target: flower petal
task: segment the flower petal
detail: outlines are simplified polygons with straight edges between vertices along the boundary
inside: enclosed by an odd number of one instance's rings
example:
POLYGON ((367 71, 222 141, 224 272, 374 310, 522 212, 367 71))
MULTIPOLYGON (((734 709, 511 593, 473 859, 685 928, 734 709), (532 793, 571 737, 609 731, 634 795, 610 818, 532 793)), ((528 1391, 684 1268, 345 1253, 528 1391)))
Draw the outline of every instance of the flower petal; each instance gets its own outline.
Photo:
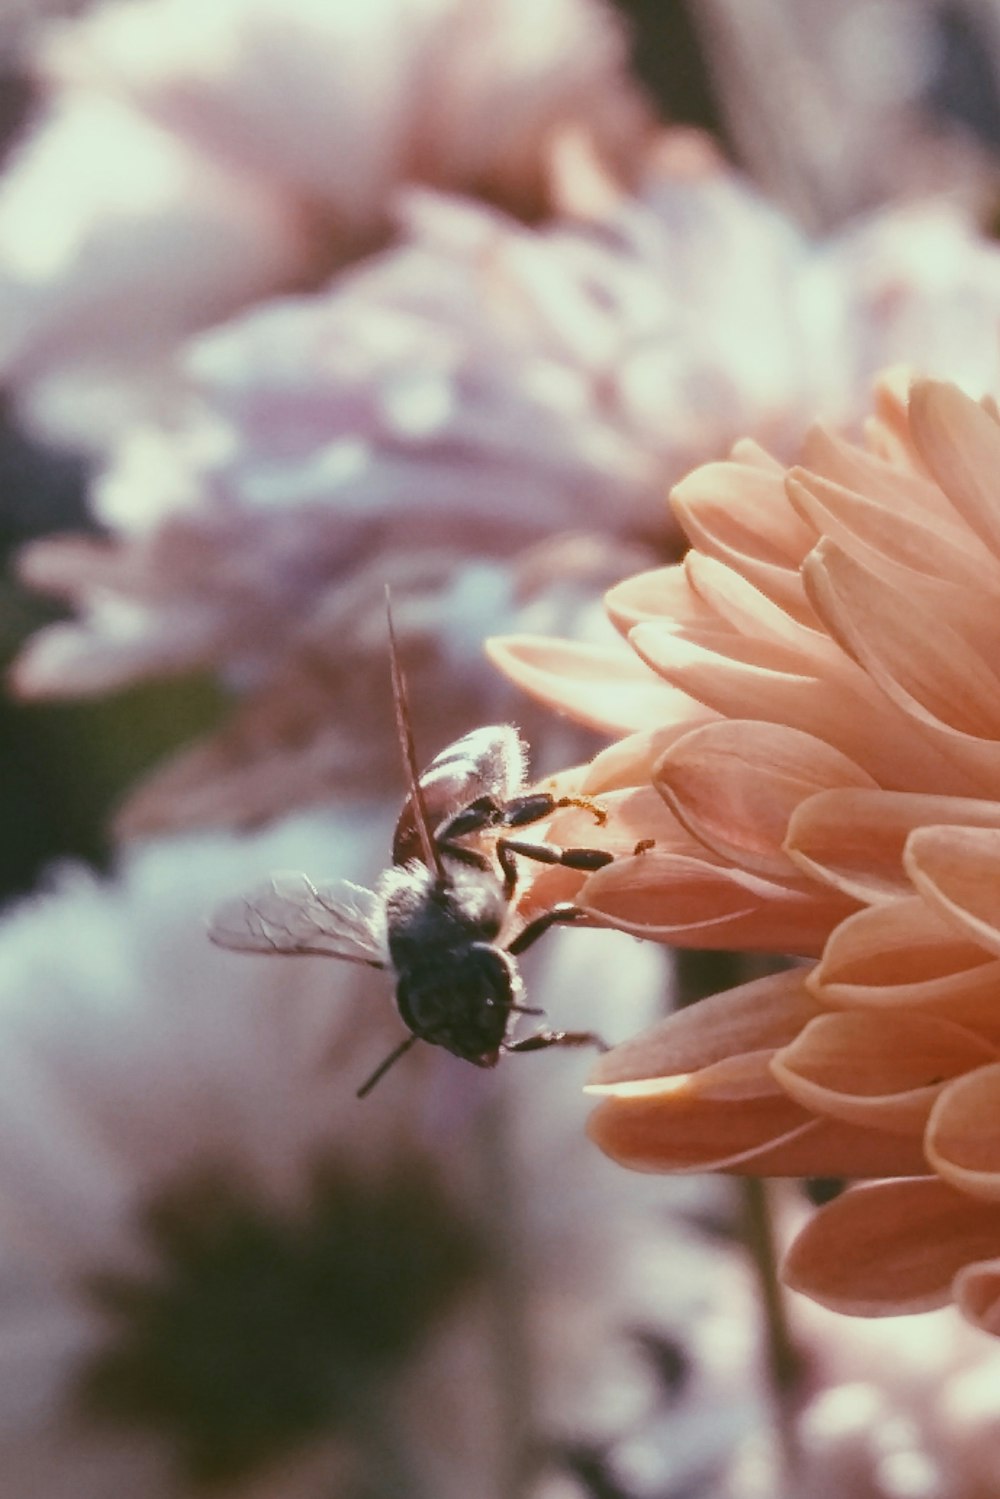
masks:
POLYGON ((1000 509, 997 504, 995 476, 1000 466, 1000 426, 974 401, 952 384, 926 380, 914 382, 909 397, 910 431, 921 457, 959 514, 995 555, 1000 556, 1000 509))
POLYGON ((826 741, 888 788, 967 792, 975 788, 941 751, 914 734, 911 721, 857 672, 853 689, 843 681, 832 682, 826 671, 791 648, 722 631, 677 635, 655 622, 633 628, 629 638, 637 653, 674 688, 721 716, 736 719, 754 719, 787 725, 826 741))
POLYGON ((689 700, 682 717, 657 729, 641 731, 614 742, 594 758, 580 783, 580 789, 590 794, 599 795, 609 791, 650 783, 654 766, 673 742, 700 724, 714 720, 717 715, 699 703, 689 700))
POLYGON ((885 563, 896 570, 911 571, 934 583, 947 582, 993 591, 996 585, 995 563, 985 548, 958 523, 950 526, 940 515, 915 511, 912 503, 883 504, 872 497, 800 468, 791 469, 786 484, 791 502, 818 534, 828 538, 873 571, 881 572, 885 563))
POLYGON ((1000 828, 1000 803, 993 801, 849 787, 821 791, 795 808, 791 815, 785 847, 790 859, 803 871, 861 901, 876 902, 896 898, 912 890, 902 862, 905 843, 914 828, 943 823, 1000 828))
POLYGON ((781 1269, 784 1283, 835 1311, 862 1316, 889 1316, 928 1311, 949 1303, 953 1278, 966 1264, 992 1256, 1000 1244, 1000 1207, 975 1201, 936 1179, 881 1181, 851 1189, 818 1211, 794 1241, 781 1269))
POLYGON ((855 1011, 817 1016, 790 1044, 774 1055, 772 1070, 790 1096, 809 1110, 854 1124, 919 1136, 939 1094, 950 1079, 997 1059, 998 1048, 953 1023, 931 1016, 908 1014, 903 1025, 896 1016, 876 1011, 855 1011))
POLYGON ((487 641, 484 647, 494 663, 517 685, 556 710, 570 712, 576 720, 602 731, 626 733, 656 726, 685 711, 690 701, 684 693, 672 692, 625 649, 524 636, 497 638, 487 641))
POLYGON ((633 858, 620 859, 591 875, 581 888, 577 901, 601 923, 653 940, 689 947, 780 952, 808 956, 817 955, 831 929, 854 909, 853 903, 810 887, 782 884, 699 857, 671 854, 654 848, 633 858))
POLYGON ((995 1001, 1000 977, 1000 963, 989 960, 979 947, 956 938, 953 928, 916 896, 856 912, 832 932, 821 959, 807 980, 811 991, 825 1006, 898 1009, 911 1006, 965 1025, 988 1037, 1000 1031, 1000 1009, 995 1001))
POLYGON ((994 954, 1000 955, 1000 829, 942 826, 921 828, 912 833, 906 845, 903 862, 913 882, 930 905, 954 930, 994 954))
POLYGON ((918 588, 898 588, 824 538, 802 566, 805 585, 818 614, 842 646, 909 717, 935 733, 935 741, 947 746, 948 754, 970 774, 986 775, 988 788, 1000 787, 1000 684, 1000 677, 965 638, 920 597, 918 588))
POLYGON ((810 430, 802 445, 801 468, 821 474, 840 485, 873 498, 902 515, 916 507, 920 512, 940 517, 951 512, 939 489, 921 473, 890 462, 849 442, 838 434, 818 425, 810 430))
POLYGON ((704 999, 679 1010, 599 1058, 591 1074, 591 1084, 601 1086, 649 1078, 659 1079, 691 1073, 733 1056, 772 1050, 789 1043, 818 1012, 818 1005, 805 988, 806 970, 797 968, 770 975, 704 999))
POLYGON ((727 462, 702 465, 679 483, 671 493, 672 507, 695 548, 733 568, 798 620, 812 617, 798 574, 798 563, 815 541, 815 533, 796 516, 783 491, 783 475, 750 464, 727 462))
POLYGON ((668 1081, 656 1092, 648 1084, 633 1084, 634 1093, 611 1097, 592 1113, 587 1125, 589 1137, 609 1156, 632 1169, 669 1172, 724 1170, 763 1176, 843 1175, 858 1177, 917 1172, 924 1164, 918 1142, 885 1133, 859 1129, 834 1121, 815 1119, 783 1094, 733 1099, 705 1098, 668 1081))
POLYGON ((682 623, 710 623, 716 616, 690 583, 685 568, 680 564, 641 573, 626 579, 605 593, 604 603, 610 618, 617 628, 626 634, 634 625, 647 620, 664 618, 682 623))
POLYGON ((1000 1062, 976 1069, 950 1083, 937 1101, 928 1123, 925 1144, 929 1162, 940 1175, 962 1191, 979 1198, 1000 1203, 1000 1062))
POLYGON ((790 818, 797 805, 823 787, 875 787, 872 778, 827 742, 792 728, 758 721, 727 720, 697 728, 677 740, 657 764, 652 781, 693 836, 716 853, 757 874, 796 878, 799 870, 782 849, 790 818))
POLYGON ((962 1314, 974 1325, 994 1336, 1000 1336, 1000 1257, 969 1265, 956 1276, 953 1289, 955 1303, 962 1314))

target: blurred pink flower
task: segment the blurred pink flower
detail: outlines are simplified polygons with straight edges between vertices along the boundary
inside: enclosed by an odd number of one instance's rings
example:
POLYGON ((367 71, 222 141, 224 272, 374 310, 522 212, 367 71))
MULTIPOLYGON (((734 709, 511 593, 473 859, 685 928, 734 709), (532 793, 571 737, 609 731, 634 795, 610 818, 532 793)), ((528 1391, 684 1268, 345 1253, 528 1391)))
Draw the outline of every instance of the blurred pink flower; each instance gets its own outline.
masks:
MULTIPOLYGON (((636 200, 590 194, 591 223, 528 229, 484 205, 423 192, 406 199, 404 243, 336 279, 325 292, 281 300, 191 344, 187 353, 188 392, 170 420, 131 427, 93 486, 94 513, 112 537, 44 540, 24 555, 25 578, 67 600, 79 617, 41 631, 15 668, 17 690, 35 696, 105 692, 142 677, 206 667, 250 698, 233 731, 183 763, 137 812, 131 830, 171 821, 260 817, 327 793, 344 773, 346 738, 328 731, 350 701, 354 751, 372 739, 354 684, 382 673, 381 583, 415 588, 434 659, 516 617, 524 595, 510 559, 540 539, 572 530, 672 546, 661 495, 694 461, 719 455, 743 429, 787 452, 817 409, 852 416, 877 359, 917 345, 927 362, 971 379, 997 364, 993 306, 1000 308, 1000 262, 944 207, 899 211, 818 250, 732 174, 675 134, 664 141, 665 165, 636 200), (456 602, 429 631, 430 597, 446 578, 456 602), (942 243, 965 268, 962 284, 938 273, 942 243)), ((625 693, 635 668, 615 675, 625 693)))
POLYGON ((552 152, 564 130, 585 129, 597 156, 628 177, 636 168, 649 120, 627 75, 623 32, 601 0, 374 0, 362 5, 303 0, 290 8, 274 0, 219 0, 207 9, 195 0, 116 0, 46 31, 37 62, 48 106, 10 163, 0 186, 0 371, 29 391, 40 381, 48 418, 84 438, 89 420, 108 425, 136 404, 128 376, 169 354, 176 341, 264 296, 319 282, 331 269, 388 236, 391 196, 403 183, 418 182, 480 194, 532 219, 551 207, 552 152), (113 391, 94 378, 119 372, 113 391))

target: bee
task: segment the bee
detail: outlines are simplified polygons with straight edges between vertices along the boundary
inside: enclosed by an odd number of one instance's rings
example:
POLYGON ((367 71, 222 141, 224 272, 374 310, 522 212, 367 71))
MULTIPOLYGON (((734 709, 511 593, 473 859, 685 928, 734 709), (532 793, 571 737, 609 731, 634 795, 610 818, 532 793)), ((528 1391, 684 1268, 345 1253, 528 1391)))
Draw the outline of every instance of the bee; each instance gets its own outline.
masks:
POLYGON ((208 933, 216 944, 238 951, 296 955, 325 955, 393 972, 397 1010, 409 1033, 357 1091, 361 1099, 418 1040, 437 1045, 483 1069, 495 1066, 503 1053, 529 1052, 559 1045, 604 1045, 594 1033, 540 1029, 518 1041, 511 1035, 519 1016, 544 1013, 525 1004, 517 959, 553 926, 581 921, 585 913, 570 903, 558 903, 525 924, 517 921, 513 905, 520 857, 588 872, 605 866, 614 856, 595 848, 563 848, 510 835, 571 804, 590 808, 599 824, 606 814, 590 800, 527 789, 526 749, 511 724, 475 729, 447 747, 419 774, 398 650, 389 613, 390 666, 398 736, 409 788, 393 836, 392 861, 372 890, 343 880, 316 884, 302 873, 272 875, 261 887, 216 909, 208 933))

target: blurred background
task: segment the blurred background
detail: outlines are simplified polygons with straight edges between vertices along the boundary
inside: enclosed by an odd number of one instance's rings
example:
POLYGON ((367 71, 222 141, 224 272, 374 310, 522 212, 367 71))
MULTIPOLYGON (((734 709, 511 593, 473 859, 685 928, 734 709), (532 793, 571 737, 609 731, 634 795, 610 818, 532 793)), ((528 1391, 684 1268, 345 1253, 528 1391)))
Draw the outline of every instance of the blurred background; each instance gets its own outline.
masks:
MULTIPOLYGON (((1000 379, 1000 4, 978 0, 368 0, 109 0, 70 4, 0 0, 0 627, 6 674, 0 725, 0 1489, 11 1499, 233 1496, 262 1499, 750 1499, 763 1495, 975 1499, 1000 1492, 998 1355, 950 1315, 851 1325, 776 1290, 775 1245, 837 1182, 759 1187, 626 1176, 586 1144, 585 1056, 541 1054, 481 1075, 447 1055, 411 1053, 362 1105, 354 1090, 401 1035, 386 983, 314 958, 273 965, 211 949, 203 925, 214 903, 281 867, 371 883, 386 862, 403 787, 390 698, 383 599, 390 583, 422 760, 479 723, 518 722, 539 773, 587 759, 607 740, 537 708, 491 671, 481 642, 498 631, 610 639, 600 595, 620 577, 681 555, 665 496, 685 471, 750 436, 784 459, 816 417, 855 429, 880 369, 906 363, 983 393, 1000 379)), ((623 1040, 664 1011, 747 976, 739 957, 665 954, 612 932, 556 933, 524 962, 529 991, 557 1023, 623 1040)))

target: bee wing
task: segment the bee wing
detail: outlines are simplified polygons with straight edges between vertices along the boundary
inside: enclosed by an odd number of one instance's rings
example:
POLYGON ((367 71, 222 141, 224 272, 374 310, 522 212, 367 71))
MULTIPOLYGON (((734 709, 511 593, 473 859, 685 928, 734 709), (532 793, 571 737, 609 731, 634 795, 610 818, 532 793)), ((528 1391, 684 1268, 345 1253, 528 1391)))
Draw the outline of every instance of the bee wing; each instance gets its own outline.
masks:
POLYGON ((260 886, 217 907, 209 920, 209 937, 215 943, 231 950, 294 955, 326 955, 383 969, 389 962, 384 905, 375 892, 342 879, 317 885, 302 873, 276 873, 260 886))
MULTIPOLYGON (((522 790, 526 775, 526 753, 518 732, 513 726, 504 724, 477 728, 450 744, 435 757, 420 776, 419 784, 432 833, 447 818, 481 796, 490 795, 503 804, 522 790)), ((412 794, 404 804, 397 824, 393 848, 393 863, 401 864, 420 854, 412 794)))

